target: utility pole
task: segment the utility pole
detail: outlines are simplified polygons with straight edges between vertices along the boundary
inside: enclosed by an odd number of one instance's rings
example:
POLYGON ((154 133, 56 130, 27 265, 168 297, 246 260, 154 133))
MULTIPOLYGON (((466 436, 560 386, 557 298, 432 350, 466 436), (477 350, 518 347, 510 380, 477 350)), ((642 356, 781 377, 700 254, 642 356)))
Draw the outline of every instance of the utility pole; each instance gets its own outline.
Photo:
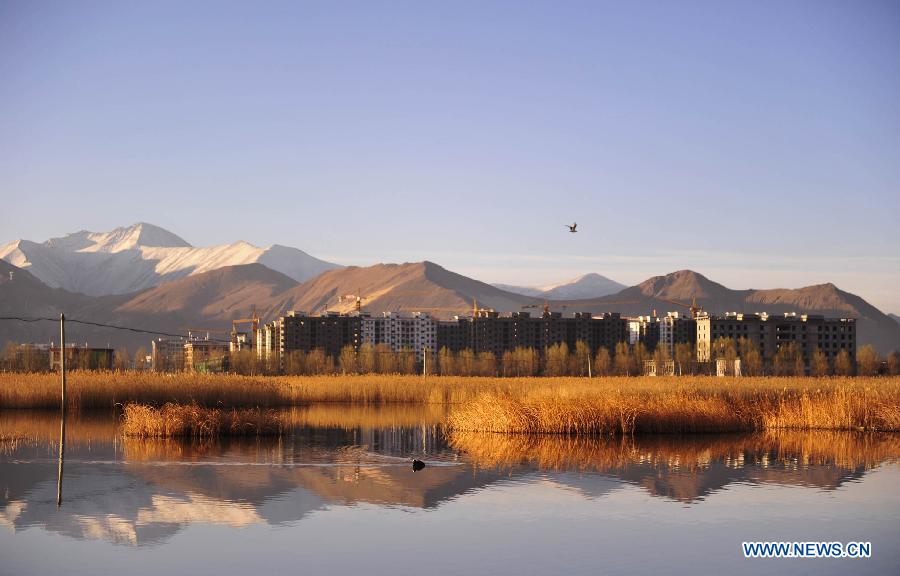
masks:
POLYGON ((589 379, 592 378, 592 369, 591 364, 592 362, 591 355, 589 352, 588 357, 588 375, 589 379))
POLYGON ((57 506, 60 507, 62 498, 61 493, 63 471, 64 452, 66 425, 67 404, 66 393, 66 364, 65 341, 65 317, 63 313, 60 314, 60 363, 61 385, 61 423, 59 452, 58 473, 57 506))

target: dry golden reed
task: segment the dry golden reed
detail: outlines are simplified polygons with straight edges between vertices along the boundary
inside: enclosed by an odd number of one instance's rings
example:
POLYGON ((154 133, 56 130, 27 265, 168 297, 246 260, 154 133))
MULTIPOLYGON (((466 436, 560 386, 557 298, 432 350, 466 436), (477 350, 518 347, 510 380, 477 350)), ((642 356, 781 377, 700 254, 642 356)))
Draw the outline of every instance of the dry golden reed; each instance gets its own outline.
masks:
POLYGON ((744 379, 686 378, 643 378, 631 386, 608 384, 592 388, 552 387, 528 390, 524 394, 484 393, 465 405, 454 409, 448 419, 449 428, 456 430, 527 434, 612 435, 642 433, 688 433, 731 432, 770 429, 900 431, 900 379, 856 378, 748 378, 744 379))
POLYGON ((285 431, 284 422, 276 411, 269 409, 230 409, 208 408, 195 405, 179 405, 168 403, 160 408, 144 405, 131 403, 124 406, 123 435, 153 438, 186 437, 211 438, 223 435, 234 436, 277 435, 285 431))
MULTIPOLYGON (((203 374, 181 373, 72 371, 67 377, 67 400, 70 408, 113 408, 116 404, 135 403, 160 405, 166 402, 230 407, 253 406, 275 407, 301 405, 320 402, 335 402, 359 404, 407 403, 429 403, 446 404, 463 402, 486 390, 512 391, 523 385, 511 379, 469 377, 427 377, 408 375, 246 376, 230 374, 203 374)), ((0 373, 0 408, 59 408, 60 384, 58 373, 0 373)))

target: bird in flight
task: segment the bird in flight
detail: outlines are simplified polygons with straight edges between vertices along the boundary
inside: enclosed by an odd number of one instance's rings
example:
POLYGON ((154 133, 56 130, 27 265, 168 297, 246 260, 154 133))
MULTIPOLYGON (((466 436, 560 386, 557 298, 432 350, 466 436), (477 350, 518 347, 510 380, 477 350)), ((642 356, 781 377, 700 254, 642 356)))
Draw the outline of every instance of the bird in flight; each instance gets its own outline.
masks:
POLYGON ((566 225, 569 229, 570 233, 576 233, 577 231, 577 222, 570 225, 566 224, 566 225))

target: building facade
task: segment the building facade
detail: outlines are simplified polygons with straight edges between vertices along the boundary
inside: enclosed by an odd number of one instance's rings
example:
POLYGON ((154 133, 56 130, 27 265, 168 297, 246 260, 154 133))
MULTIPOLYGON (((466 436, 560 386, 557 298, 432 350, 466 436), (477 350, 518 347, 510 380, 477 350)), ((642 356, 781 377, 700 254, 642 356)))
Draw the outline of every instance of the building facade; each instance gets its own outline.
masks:
POLYGON ((220 372, 228 370, 230 347, 229 343, 205 339, 193 339, 185 342, 183 346, 184 350, 184 370, 191 372, 220 372))
POLYGON ((404 350, 415 350, 417 361, 422 361, 426 354, 433 357, 437 351, 437 323, 428 313, 418 312, 407 315, 387 312, 380 316, 361 315, 359 318, 360 326, 361 343, 374 345, 383 344, 388 346, 392 351, 397 352, 404 350))
POLYGON ((753 343, 765 361, 771 361, 786 343, 794 343, 802 356, 804 364, 808 367, 812 354, 819 348, 830 362, 842 351, 846 351, 852 362, 856 360, 856 319, 848 318, 826 318, 820 315, 799 315, 795 313, 786 313, 782 315, 729 313, 722 316, 703 315, 697 318, 697 357, 700 362, 711 361, 713 345, 718 339, 732 339, 736 341, 743 338, 753 343))
POLYGON ((151 342, 151 370, 159 372, 179 372, 184 370, 185 366, 185 352, 183 339, 169 339, 160 337, 151 342))
POLYGON ((357 315, 347 315, 331 312, 321 316, 309 316, 302 312, 290 312, 275 322, 275 335, 277 339, 278 354, 283 357, 286 353, 296 350, 302 351, 321 350, 328 356, 337 357, 346 345, 358 350, 361 343, 361 317, 357 315))
POLYGON ((675 353, 675 346, 678 344, 689 344, 693 347, 696 346, 697 336, 697 322, 695 318, 682 315, 678 312, 668 312, 666 316, 659 319, 659 331, 658 344, 669 358, 673 358, 675 353))
MULTIPOLYGON (((96 348, 76 346, 66 346, 64 350, 67 370, 73 369, 88 370, 111 370, 113 366, 114 352, 113 348, 96 348)), ((49 353, 50 369, 55 371, 60 369, 62 354, 59 346, 50 346, 49 353)))

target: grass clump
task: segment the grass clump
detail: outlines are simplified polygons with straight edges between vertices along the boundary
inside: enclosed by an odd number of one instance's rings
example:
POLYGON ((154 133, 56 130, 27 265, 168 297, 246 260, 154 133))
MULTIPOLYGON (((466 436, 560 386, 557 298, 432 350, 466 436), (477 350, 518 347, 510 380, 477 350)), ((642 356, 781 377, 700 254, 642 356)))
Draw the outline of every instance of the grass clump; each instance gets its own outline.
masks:
POLYGON ((130 403, 124 406, 123 423, 123 435, 148 438, 190 437, 201 438, 209 438, 221 436, 257 436, 281 434, 285 428, 283 420, 279 414, 270 409, 226 409, 201 407, 195 404, 183 405, 168 403, 160 408, 141 404, 130 403))

